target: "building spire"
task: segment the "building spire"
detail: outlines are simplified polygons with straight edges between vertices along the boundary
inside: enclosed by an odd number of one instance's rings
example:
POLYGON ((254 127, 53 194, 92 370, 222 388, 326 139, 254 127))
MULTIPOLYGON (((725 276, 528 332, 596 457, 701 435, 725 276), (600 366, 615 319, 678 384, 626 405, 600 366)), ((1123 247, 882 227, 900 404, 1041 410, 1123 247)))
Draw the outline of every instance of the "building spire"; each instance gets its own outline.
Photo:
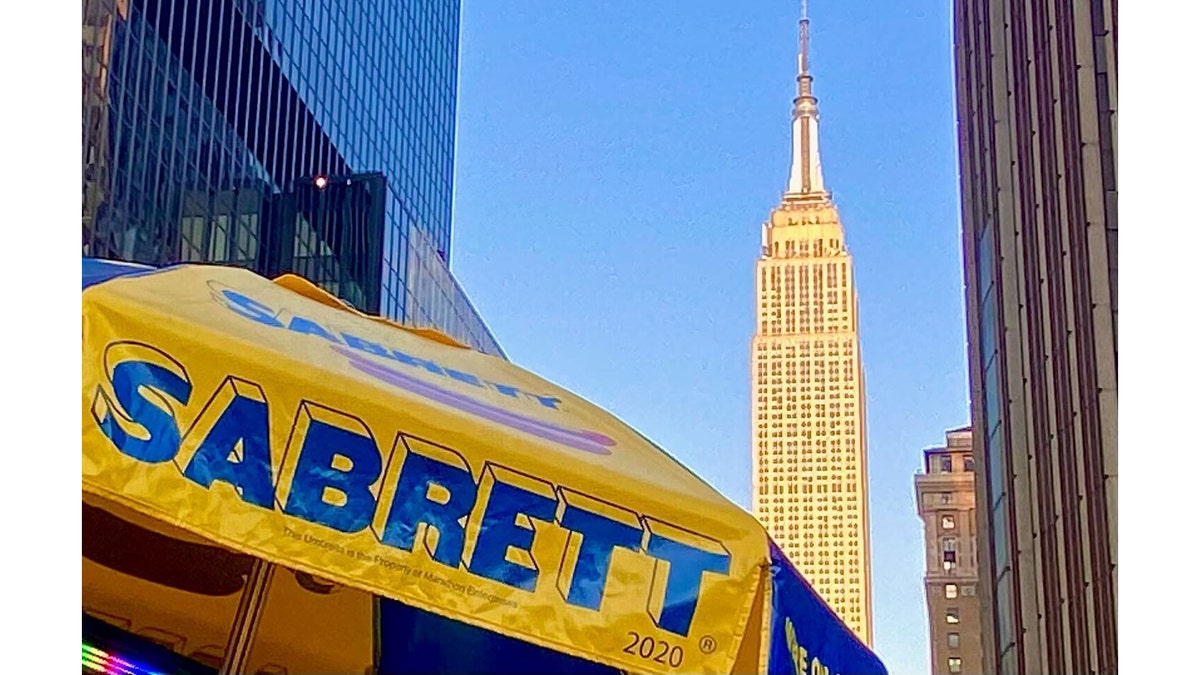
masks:
POLYGON ((807 13, 807 0, 801 0, 801 18, 799 24, 799 68, 797 96, 793 102, 792 119, 793 151, 791 171, 787 191, 788 196, 813 197, 826 197, 818 149, 818 117, 817 98, 813 95, 812 78, 809 68, 809 19, 807 13))

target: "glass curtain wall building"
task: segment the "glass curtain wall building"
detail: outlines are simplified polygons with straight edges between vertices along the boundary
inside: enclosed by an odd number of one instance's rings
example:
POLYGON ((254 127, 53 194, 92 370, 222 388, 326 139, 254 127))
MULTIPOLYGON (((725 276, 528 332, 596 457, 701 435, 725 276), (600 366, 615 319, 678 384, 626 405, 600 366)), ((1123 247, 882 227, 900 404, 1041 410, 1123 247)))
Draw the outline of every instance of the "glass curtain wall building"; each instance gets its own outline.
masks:
POLYGON ((269 274, 295 271, 367 311, 415 325, 434 326, 486 353, 503 353, 449 270, 460 1, 314 0, 83 0, 83 153, 82 216, 84 254, 154 264, 198 260, 244 266, 269 274))

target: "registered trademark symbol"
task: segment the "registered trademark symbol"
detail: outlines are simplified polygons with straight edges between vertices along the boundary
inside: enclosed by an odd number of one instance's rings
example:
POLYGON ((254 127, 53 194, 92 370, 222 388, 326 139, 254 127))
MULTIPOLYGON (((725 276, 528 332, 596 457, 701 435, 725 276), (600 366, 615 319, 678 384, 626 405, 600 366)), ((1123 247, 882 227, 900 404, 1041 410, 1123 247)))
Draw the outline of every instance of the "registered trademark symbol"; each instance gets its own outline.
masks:
POLYGON ((704 635, 699 641, 699 648, 703 654, 711 654, 715 652, 717 648, 717 642, 711 635, 704 635))

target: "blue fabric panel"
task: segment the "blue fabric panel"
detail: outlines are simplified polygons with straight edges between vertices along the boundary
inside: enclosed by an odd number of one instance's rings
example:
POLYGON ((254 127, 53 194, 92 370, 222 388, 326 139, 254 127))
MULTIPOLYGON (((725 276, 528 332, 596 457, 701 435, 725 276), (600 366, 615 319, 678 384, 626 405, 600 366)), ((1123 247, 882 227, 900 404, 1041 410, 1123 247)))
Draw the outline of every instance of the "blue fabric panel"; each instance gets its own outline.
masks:
POLYGON ((101 259, 83 257, 82 262, 82 289, 122 276, 139 275, 154 272, 158 270, 152 267, 134 264, 101 259))
POLYGON ((771 567, 773 588, 771 637, 768 671, 770 675, 887 675, 887 671, 880 659, 852 633, 798 572, 775 543, 771 541, 771 567))
POLYGON ((380 599, 379 619, 380 633, 380 675, 560 675, 566 673, 577 675, 620 675, 618 670, 449 619, 390 600, 380 599))

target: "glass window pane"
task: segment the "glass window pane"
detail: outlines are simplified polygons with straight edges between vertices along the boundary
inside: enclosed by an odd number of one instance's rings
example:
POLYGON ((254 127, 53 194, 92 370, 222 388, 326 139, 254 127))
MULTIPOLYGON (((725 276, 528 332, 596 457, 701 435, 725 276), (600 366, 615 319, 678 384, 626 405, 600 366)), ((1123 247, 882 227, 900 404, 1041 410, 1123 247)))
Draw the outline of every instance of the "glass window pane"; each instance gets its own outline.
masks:
POLYGON ((1009 497, 1004 493, 1000 498, 992 512, 991 525, 991 537, 993 544, 993 570, 1003 570, 1010 565, 1009 546, 1009 497))
POLYGON ((997 427, 989 436, 986 441, 985 447, 988 463, 988 483, 990 492, 989 496, 992 504, 995 504, 1000 497, 1007 490, 1008 478, 1006 464, 1006 449, 1002 427, 997 427))
POLYGON ((985 428, 990 430, 999 424, 1007 403, 1004 399, 1004 395, 1001 386, 1000 360, 996 359, 985 369, 984 376, 985 420, 985 428))
POLYGON ((1015 622, 1013 602, 1013 579, 1011 570, 1006 569, 997 579, 994 610, 996 615, 997 637, 998 649, 1002 650, 1015 642, 1015 622))
POLYGON ((998 297, 995 286, 991 286, 985 295, 980 307, 980 352, 983 363, 989 363, 998 346, 999 328, 1002 324, 999 314, 998 297))
POLYGON ((995 277, 996 263, 995 257, 994 228, 987 226, 981 231, 976 245, 977 273, 980 280, 979 288, 987 288, 995 277))

